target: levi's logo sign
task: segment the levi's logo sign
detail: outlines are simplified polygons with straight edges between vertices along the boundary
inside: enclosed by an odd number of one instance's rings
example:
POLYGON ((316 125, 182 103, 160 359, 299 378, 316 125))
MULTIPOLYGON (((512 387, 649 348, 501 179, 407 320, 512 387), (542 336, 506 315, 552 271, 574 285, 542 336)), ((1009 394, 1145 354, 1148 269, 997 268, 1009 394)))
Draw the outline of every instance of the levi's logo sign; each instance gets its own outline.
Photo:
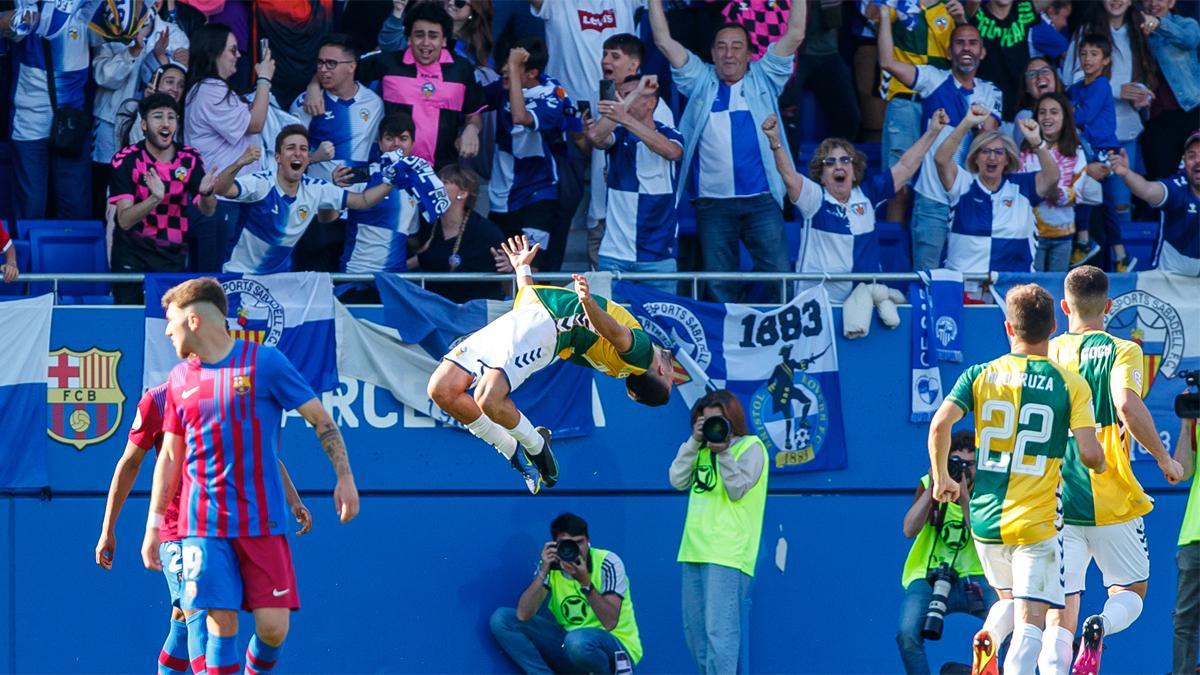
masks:
POLYGON ((615 29, 617 25, 615 13, 613 9, 605 9, 603 12, 597 13, 588 12, 583 10, 577 10, 580 22, 581 30, 595 30, 599 32, 609 29, 615 29))

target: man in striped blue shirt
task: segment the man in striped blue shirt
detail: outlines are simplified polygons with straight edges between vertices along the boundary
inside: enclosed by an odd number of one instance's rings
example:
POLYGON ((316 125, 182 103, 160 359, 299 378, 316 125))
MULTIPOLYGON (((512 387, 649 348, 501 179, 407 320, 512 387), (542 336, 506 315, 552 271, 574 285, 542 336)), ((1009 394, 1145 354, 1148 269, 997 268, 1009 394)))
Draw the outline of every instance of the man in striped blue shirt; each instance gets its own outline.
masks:
POLYGON ((564 139, 565 109, 568 99, 562 86, 543 72, 549 59, 544 43, 535 39, 522 41, 510 51, 507 62, 501 69, 501 79, 484 89, 489 109, 497 110, 496 143, 491 180, 489 184, 490 219, 500 226, 506 237, 525 235, 544 249, 549 249, 551 234, 565 236, 566 232, 554 227, 558 194, 558 166, 550 144, 564 139))
MULTIPOLYGON (((674 127, 656 120, 653 114, 659 101, 657 80, 654 76, 635 77, 618 85, 619 100, 598 102, 601 120, 589 130, 589 140, 597 147, 605 150, 607 159, 605 230, 599 251, 599 269, 608 271, 651 272, 676 272, 676 250, 677 225, 675 198, 677 163, 683 154, 684 139, 674 127)), ((676 281, 644 282, 665 292, 675 292, 676 281)))
MULTIPOLYGON (((655 43, 670 63, 676 86, 690 99, 679 128, 685 137, 681 185, 677 190, 677 199, 686 188, 694 191, 698 232, 705 270, 717 272, 736 271, 739 259, 739 242, 746 244, 757 272, 787 272, 789 257, 781 210, 786 189, 777 172, 768 172, 774 151, 757 129, 772 114, 778 115, 778 97, 793 71, 793 57, 804 39, 807 3, 794 2, 784 35, 768 49, 761 59, 750 63, 749 35, 741 24, 727 24, 717 32, 712 45, 713 66, 705 64, 672 37, 661 0, 650 0, 649 12, 655 43)), ((723 281, 708 283, 708 294, 717 302, 737 302, 740 282, 723 281)))

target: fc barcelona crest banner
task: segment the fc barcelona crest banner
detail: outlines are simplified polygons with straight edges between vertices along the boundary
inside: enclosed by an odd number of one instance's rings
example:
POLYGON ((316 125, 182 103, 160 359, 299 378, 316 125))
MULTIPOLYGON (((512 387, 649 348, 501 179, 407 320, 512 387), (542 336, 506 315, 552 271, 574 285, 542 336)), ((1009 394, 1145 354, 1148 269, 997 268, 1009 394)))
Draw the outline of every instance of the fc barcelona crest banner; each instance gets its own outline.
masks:
POLYGON ((689 407, 708 391, 725 388, 738 395, 750 431, 762 438, 771 458, 773 471, 807 471, 837 469, 846 467, 846 446, 842 414, 836 343, 832 311, 825 289, 813 287, 781 307, 761 311, 746 305, 700 302, 625 282, 614 285, 614 296, 629 303, 631 312, 654 339, 674 352, 677 388, 689 407))
MULTIPOLYGON (((1184 390, 1183 372, 1200 369, 1200 282, 1200 278, 1153 271, 1136 274, 1109 274, 1109 297, 1113 304, 1105 319, 1105 330, 1112 335, 1140 344, 1143 352, 1142 394, 1166 447, 1173 448, 1180 425, 1174 411, 1174 398, 1184 390)), ((1058 300, 1063 297, 1063 274, 1004 274, 997 280, 996 289, 999 297, 1015 284, 1037 283, 1045 288, 1058 300)), ((1067 319, 1056 301, 1057 335, 1068 329, 1067 319)), ((1151 455, 1133 441, 1133 459, 1152 459, 1151 455)))
MULTIPOLYGON (((256 276, 236 274, 213 275, 222 286, 228 300, 227 329, 233 337, 277 348, 286 356, 317 393, 337 388, 336 337, 332 285, 329 274, 306 272, 256 276)), ((147 389, 165 381, 170 371, 180 360, 170 339, 165 334, 168 321, 160 300, 168 289, 194 276, 169 274, 147 274, 145 284, 145 336, 143 388, 147 389)))

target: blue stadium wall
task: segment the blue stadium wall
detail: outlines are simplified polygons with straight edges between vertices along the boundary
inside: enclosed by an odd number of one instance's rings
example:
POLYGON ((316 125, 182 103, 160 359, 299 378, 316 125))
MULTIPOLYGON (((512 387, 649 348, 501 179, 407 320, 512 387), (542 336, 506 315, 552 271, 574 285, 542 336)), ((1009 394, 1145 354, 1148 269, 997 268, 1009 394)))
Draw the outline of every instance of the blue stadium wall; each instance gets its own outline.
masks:
MULTIPOLYGON (((512 672, 512 666, 494 645, 487 617, 497 606, 512 606, 529 581, 549 520, 562 511, 578 512, 590 522, 593 543, 618 552, 625 561, 645 651, 639 671, 691 672, 681 627, 679 571, 675 556, 687 500, 667 484, 667 467, 687 432, 686 409, 677 399, 667 409, 642 409, 627 400, 618 382, 597 377, 604 424, 591 438, 556 444, 565 477, 559 487, 536 497, 523 493, 515 476, 492 451, 462 432, 439 428, 397 405, 387 392, 355 383, 324 398, 344 430, 362 497, 362 515, 349 525, 337 525, 330 494, 333 474, 303 419, 285 421, 284 458, 317 522, 311 535, 291 538, 303 608, 295 615, 281 666, 284 672, 512 672)), ((895 643, 900 571, 908 547, 900 523, 926 462, 924 426, 909 423, 909 335, 906 309, 904 328, 890 332, 876 323, 868 339, 838 342, 849 465, 844 471, 771 476, 751 624, 752 668, 755 672, 888 673, 901 671, 895 643), (785 569, 774 561, 786 541, 785 569)), ((151 471, 144 469, 120 523, 114 571, 102 572, 93 561, 106 490, 140 391, 143 329, 140 309, 64 308, 55 312, 51 349, 120 351, 119 378, 126 400, 116 434, 83 450, 49 441, 50 492, 0 496, 0 669, 15 672, 149 672, 167 626, 168 605, 162 576, 143 569, 138 557, 151 471)), ((1186 502, 1185 489, 1167 487, 1153 463, 1138 462, 1136 472, 1158 501, 1146 521, 1154 573, 1143 616, 1131 629, 1111 639, 1104 658, 1105 673, 1160 673, 1170 670, 1176 536, 1186 502)), ((1006 349, 996 308, 968 308, 965 326, 968 363, 992 358, 1006 349)), ((928 647, 934 666, 947 659, 966 661, 976 620, 958 614, 948 620, 945 639, 928 647)), ((1083 602, 1083 615, 1098 611, 1105 595, 1094 569, 1083 602)), ((960 369, 946 366, 943 378, 951 383, 960 369)), ((242 643, 249 637, 249 615, 244 615, 242 643)))

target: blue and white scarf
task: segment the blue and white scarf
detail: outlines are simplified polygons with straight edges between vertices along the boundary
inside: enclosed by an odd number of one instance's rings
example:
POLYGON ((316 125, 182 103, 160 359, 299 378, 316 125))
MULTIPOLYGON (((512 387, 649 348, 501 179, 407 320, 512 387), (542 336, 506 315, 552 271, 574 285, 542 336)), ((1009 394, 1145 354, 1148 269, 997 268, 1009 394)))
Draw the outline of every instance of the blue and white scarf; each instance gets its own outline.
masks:
POLYGON ((957 362, 962 361, 961 330, 963 295, 962 273, 940 269, 920 273, 922 282, 911 284, 910 298, 912 303, 912 330, 911 422, 928 422, 942 402, 944 393, 938 361, 957 362))

